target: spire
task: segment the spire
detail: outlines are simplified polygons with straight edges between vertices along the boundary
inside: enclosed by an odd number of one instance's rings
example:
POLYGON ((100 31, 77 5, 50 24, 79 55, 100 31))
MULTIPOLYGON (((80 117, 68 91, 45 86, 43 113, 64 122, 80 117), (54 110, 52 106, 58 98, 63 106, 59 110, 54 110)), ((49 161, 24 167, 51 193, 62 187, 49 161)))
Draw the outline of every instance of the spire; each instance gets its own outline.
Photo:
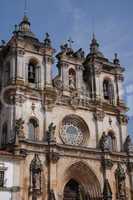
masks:
POLYGON ((19 23, 20 31, 27 32, 31 31, 30 30, 30 24, 29 19, 27 15, 28 5, 28 0, 24 0, 24 16, 20 24, 19 23))
POLYGON ((15 25, 15 29, 13 33, 16 34, 18 34, 22 36, 27 36, 28 37, 35 38, 35 35, 31 30, 30 24, 31 26, 28 16, 25 14, 27 13, 25 13, 22 20, 19 24, 20 25, 15 25))
POLYGON ((99 43, 98 43, 96 38, 95 33, 93 33, 92 40, 90 46, 90 54, 89 52, 88 57, 93 56, 91 55, 95 55, 95 56, 100 58, 104 58, 104 54, 103 56, 102 52, 99 51, 99 43))
POLYGON ((18 34, 22 36, 26 36, 28 37, 35 38, 35 36, 33 32, 31 30, 30 24, 31 26, 31 24, 27 15, 27 9, 28 5, 27 7, 28 1, 29 0, 25 0, 24 11, 24 15, 21 22, 20 21, 19 25, 15 25, 15 29, 13 33, 18 35, 18 34))
POLYGON ((29 1, 25 0, 24 11, 24 16, 27 15, 28 6, 28 2, 29 1))

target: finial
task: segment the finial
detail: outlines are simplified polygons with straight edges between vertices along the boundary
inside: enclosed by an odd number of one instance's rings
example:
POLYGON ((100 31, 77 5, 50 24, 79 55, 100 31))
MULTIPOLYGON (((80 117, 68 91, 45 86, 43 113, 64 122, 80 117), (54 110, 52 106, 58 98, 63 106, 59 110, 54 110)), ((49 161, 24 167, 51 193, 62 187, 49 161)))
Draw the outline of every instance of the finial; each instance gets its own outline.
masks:
POLYGON ((44 45, 46 48, 51 48, 52 46, 50 37, 49 33, 46 32, 45 34, 44 45))
POLYGON ((95 33, 93 31, 92 40, 90 45, 90 49, 91 53, 97 53, 98 51, 99 45, 96 39, 95 33))
POLYGON ((119 54, 115 53, 115 59, 118 59, 118 55, 119 54))
POLYGON ((114 64, 119 65, 120 63, 119 59, 118 58, 118 54, 116 52, 114 55, 115 59, 114 57, 114 64))
POLYGON ((93 37, 91 38, 95 39, 95 33, 93 31, 93 37))
POLYGON ((72 45, 74 42, 71 38, 70 36, 68 40, 69 46, 69 48, 72 49, 72 45))

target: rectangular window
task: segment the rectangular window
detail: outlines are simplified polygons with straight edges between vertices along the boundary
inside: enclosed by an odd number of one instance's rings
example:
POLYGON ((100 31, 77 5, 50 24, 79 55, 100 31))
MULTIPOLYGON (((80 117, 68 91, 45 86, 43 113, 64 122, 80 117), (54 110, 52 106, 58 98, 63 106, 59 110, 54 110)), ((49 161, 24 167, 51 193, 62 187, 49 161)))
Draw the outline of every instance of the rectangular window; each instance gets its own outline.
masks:
POLYGON ((0 187, 4 187, 4 171, 0 171, 0 187))

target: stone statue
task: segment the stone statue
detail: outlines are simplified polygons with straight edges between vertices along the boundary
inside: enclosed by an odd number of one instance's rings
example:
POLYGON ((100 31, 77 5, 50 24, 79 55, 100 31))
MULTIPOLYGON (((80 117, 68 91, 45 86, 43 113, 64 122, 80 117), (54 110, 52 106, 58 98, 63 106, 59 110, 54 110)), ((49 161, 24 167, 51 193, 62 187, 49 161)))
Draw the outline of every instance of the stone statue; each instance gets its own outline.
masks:
POLYGON ((49 143, 50 142, 54 142, 55 140, 55 135, 56 125, 55 127, 53 122, 49 125, 47 133, 48 135, 47 134, 48 138, 49 143))
POLYGON ((36 153, 32 161, 31 162, 30 166, 31 178, 31 191, 33 192, 35 191, 39 194, 41 191, 41 179, 42 165, 40 160, 37 154, 36 153))
POLYGON ((35 173, 33 172, 32 180, 33 188, 33 189, 38 190, 40 190, 40 186, 41 188, 40 183, 41 185, 40 180, 40 173, 36 172, 35 173))
POLYGON ((102 151, 110 151, 110 137, 109 139, 108 134, 107 136, 105 132, 104 131, 100 140, 100 147, 102 151))
POLYGON ((118 163, 118 166, 115 172, 115 175, 117 183, 118 197, 121 198, 126 197, 126 194, 125 181, 126 176, 124 170, 121 165, 122 164, 118 163))
POLYGON ((67 42, 66 44, 64 44, 60 46, 61 50, 62 53, 67 52, 68 46, 67 42))
POLYGON ((132 140, 130 135, 128 135, 125 141, 124 146, 124 150, 128 153, 129 152, 133 152, 133 145, 132 140))
POLYGON ((70 74, 69 77, 69 88, 73 90, 75 89, 75 76, 72 74, 70 74))
POLYGON ((52 47, 51 43, 50 36, 47 32, 44 40, 44 46, 47 48, 51 48, 52 47))

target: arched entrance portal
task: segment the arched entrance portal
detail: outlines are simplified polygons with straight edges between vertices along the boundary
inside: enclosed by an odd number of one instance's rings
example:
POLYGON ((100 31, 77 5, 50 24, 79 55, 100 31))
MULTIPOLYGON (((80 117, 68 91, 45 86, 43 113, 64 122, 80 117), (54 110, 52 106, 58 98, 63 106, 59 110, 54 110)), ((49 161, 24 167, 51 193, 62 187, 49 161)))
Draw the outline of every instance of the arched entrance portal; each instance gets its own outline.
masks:
POLYGON ((66 185, 64 189, 64 191, 63 200, 87 200, 86 196, 85 195, 84 189, 83 188, 78 182, 73 179, 71 179, 66 185))
POLYGON ((91 169, 87 165, 82 162, 77 162, 70 166, 66 171, 64 179, 63 195, 63 200, 102 200, 101 186, 96 176, 91 169))

